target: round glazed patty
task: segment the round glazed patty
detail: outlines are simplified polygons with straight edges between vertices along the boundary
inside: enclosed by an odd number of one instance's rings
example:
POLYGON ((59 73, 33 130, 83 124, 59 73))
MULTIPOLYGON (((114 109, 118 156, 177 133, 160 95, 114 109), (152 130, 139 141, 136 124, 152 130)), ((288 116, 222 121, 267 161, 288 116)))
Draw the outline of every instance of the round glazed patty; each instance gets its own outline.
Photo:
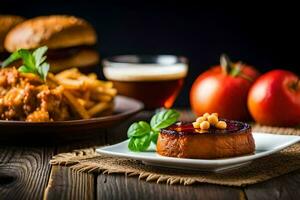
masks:
POLYGON ((167 128, 161 130, 157 143, 157 153, 164 156, 186 158, 191 158, 210 159, 231 157, 254 153, 255 145, 250 125, 242 122, 222 119, 227 122, 227 128, 223 130, 217 129, 213 127, 205 131, 198 129, 194 129, 191 123, 185 123, 179 122, 167 128))

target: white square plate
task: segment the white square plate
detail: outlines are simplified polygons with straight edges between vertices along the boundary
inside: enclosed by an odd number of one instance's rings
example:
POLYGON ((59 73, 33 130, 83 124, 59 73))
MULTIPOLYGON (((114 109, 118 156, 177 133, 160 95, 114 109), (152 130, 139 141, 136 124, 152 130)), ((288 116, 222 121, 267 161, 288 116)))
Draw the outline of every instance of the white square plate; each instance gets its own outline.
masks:
POLYGON ((283 149, 296 143, 300 141, 300 136, 278 135, 262 133, 253 133, 254 138, 256 147, 254 155, 248 155, 223 159, 215 159, 211 160, 203 159, 189 159, 169 157, 161 156, 155 152, 155 147, 150 148, 150 150, 146 152, 132 152, 127 148, 129 140, 127 140, 117 144, 96 149, 96 151, 102 154, 113 156, 123 157, 137 160, 141 161, 145 164, 172 168, 189 169, 207 171, 213 171, 217 172, 234 168, 240 167, 244 165, 249 164, 252 160, 270 155, 283 149))

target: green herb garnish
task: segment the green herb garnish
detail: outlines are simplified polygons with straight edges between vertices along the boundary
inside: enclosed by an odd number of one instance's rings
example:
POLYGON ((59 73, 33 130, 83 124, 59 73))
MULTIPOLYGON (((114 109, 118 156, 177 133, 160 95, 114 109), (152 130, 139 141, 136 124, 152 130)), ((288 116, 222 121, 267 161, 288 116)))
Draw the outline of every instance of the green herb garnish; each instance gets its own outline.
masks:
POLYGON ((48 48, 45 46, 43 46, 31 52, 28 50, 24 49, 20 49, 14 52, 5 60, 3 62, 1 66, 2 68, 6 67, 16 60, 22 59, 23 63, 18 69, 19 72, 24 73, 32 73, 38 76, 43 80, 46 81, 46 79, 50 66, 47 62, 45 62, 46 58, 45 54, 48 48))
POLYGON ((178 112, 172 109, 163 109, 163 110, 156 114, 151 118, 150 125, 148 122, 142 121, 136 122, 132 124, 129 128, 127 132, 127 135, 130 140, 128 146, 128 148, 132 151, 143 151, 147 150, 151 143, 152 141, 155 145, 156 144, 158 136, 160 129, 165 128, 171 125, 177 121, 180 115, 178 112))

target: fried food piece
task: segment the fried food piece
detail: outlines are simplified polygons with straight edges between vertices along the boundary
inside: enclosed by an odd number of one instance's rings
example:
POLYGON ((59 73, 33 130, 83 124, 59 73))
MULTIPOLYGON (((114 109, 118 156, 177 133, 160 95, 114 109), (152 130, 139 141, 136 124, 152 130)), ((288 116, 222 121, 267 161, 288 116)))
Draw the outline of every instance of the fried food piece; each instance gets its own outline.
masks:
POLYGON ((50 87, 34 76, 26 74, 26 75, 21 74, 14 68, 6 68, 0 70, 0 75, 1 79, 0 86, 0 119, 5 120, 17 120, 35 122, 41 122, 54 121, 65 120, 70 119, 70 115, 67 106, 63 100, 63 94, 64 88, 61 86, 50 87))
POLYGON ((0 70, 0 120, 19 120, 33 122, 64 121, 74 119, 88 119, 92 117, 104 116, 112 112, 113 108, 113 100, 117 93, 111 82, 97 80, 96 74, 85 75, 81 73, 76 69, 72 69, 64 71, 56 75, 49 73, 46 83, 41 80, 36 76, 32 74, 21 74, 16 68, 5 68, 0 70))
POLYGON ((37 110, 35 111, 29 115, 27 116, 26 121, 31 122, 44 122, 51 121, 49 116, 49 112, 48 112, 44 110, 37 110))

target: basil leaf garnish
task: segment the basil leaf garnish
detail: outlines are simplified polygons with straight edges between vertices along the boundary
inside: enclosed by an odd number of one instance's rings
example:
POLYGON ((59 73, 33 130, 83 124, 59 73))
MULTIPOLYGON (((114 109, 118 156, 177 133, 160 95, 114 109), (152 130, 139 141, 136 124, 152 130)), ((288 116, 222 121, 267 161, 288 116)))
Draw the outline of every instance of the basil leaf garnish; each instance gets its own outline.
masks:
POLYGON ((146 134, 149 134, 151 130, 151 128, 149 124, 147 122, 143 121, 138 121, 140 122, 136 122, 132 124, 129 128, 127 132, 127 136, 130 138, 133 137, 137 137, 142 136, 146 134))

